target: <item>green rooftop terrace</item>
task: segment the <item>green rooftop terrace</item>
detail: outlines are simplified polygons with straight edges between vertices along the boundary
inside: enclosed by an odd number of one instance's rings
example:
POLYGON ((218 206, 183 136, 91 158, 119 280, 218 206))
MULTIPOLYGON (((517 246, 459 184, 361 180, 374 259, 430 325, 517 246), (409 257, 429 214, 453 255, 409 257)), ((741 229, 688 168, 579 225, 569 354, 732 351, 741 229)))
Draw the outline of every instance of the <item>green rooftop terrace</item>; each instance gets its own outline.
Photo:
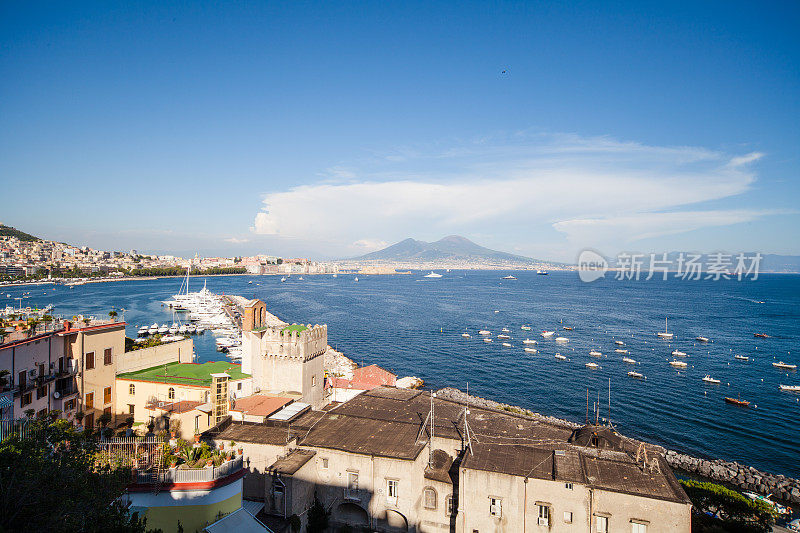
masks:
POLYGON ((210 386, 212 379, 210 374, 224 372, 230 375, 230 380, 238 380, 250 377, 249 375, 242 373, 240 365, 224 361, 216 361, 199 364, 185 363, 172 363, 165 365, 161 365, 141 370, 119 374, 116 378, 135 380, 178 384, 200 386, 210 386))
POLYGON ((308 329, 310 329, 306 326, 301 324, 294 324, 285 327, 280 331, 284 332, 288 332, 290 333, 293 331, 297 331, 295 332, 299 333, 308 329))

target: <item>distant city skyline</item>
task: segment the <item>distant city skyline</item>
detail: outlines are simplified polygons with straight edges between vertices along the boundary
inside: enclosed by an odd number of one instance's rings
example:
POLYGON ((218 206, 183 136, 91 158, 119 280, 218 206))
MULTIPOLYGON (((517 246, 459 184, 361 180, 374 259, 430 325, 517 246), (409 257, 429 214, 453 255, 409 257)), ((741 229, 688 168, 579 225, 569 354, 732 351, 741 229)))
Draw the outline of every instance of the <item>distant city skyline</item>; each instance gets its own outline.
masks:
POLYGON ((165 5, 155 3, 62 5, 4 4, 0 9, 0 176, 3 223, 41 237, 95 248, 181 255, 250 255, 258 253, 326 259, 358 256, 410 237, 430 242, 455 233, 490 248, 547 260, 574 262, 578 250, 591 246, 611 255, 620 251, 727 250, 799 255, 800 87, 800 6, 792 3, 758 6, 747 3, 651 6, 536 5, 532 3, 386 4, 165 5))

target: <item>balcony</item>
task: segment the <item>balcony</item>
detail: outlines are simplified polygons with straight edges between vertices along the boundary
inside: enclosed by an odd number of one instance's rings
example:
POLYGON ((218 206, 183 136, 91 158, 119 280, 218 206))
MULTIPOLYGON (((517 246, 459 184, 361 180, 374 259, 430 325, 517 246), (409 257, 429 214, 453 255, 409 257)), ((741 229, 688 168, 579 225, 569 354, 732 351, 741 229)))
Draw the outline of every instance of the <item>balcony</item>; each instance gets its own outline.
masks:
POLYGON ((362 489, 358 489, 344 488, 343 491, 343 496, 345 500, 357 502, 361 501, 363 496, 366 491, 362 489))
POLYGON ((243 458, 239 456, 216 467, 194 468, 175 468, 160 472, 150 470, 148 471, 134 471, 134 484, 141 485, 163 485, 187 483, 208 483, 223 479, 242 470, 243 466, 243 458))

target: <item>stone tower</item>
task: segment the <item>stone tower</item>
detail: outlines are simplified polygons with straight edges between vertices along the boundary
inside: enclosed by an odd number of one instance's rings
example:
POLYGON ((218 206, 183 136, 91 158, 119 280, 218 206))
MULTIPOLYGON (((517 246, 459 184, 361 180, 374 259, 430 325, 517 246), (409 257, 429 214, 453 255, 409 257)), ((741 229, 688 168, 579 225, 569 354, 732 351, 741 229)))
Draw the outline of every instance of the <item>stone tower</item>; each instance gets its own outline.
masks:
POLYGON ((264 393, 294 393, 302 396, 302 400, 316 407, 322 406, 324 380, 323 355, 327 348, 327 325, 319 325, 285 324, 267 312, 263 301, 253 300, 246 305, 243 320, 242 345, 242 371, 252 375, 254 387, 264 393))

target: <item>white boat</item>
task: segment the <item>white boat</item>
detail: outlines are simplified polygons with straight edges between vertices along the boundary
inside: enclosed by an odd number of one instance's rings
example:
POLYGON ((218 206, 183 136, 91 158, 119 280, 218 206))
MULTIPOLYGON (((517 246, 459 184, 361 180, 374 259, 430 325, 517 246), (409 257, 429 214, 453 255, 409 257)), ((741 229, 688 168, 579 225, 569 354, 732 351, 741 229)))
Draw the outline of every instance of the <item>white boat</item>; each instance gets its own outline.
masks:
POLYGON ((627 349, 614 349, 615 353, 624 354, 625 354, 629 353, 627 349))
POLYGON ((196 332, 198 328, 193 324, 188 324, 186 327, 186 331, 191 334, 196 332))
POLYGON ((523 325, 521 326, 521 330, 530 331, 532 329, 531 326, 523 325))
POLYGON ((526 347, 524 349, 525 352, 532 353, 538 353, 538 350, 534 348, 526 347))
POLYGON ((141 337, 137 337, 134 341, 134 343, 139 344, 146 342, 149 339, 139 336, 141 337))
POLYGON ((709 375, 705 375, 702 379, 703 382, 714 384, 719 384, 721 380, 713 378, 709 375))
POLYGON ((669 362, 670 365, 676 368, 685 368, 688 366, 686 362, 674 360, 669 362))
POLYGON ((539 275, 548 275, 548 272, 543 270, 537 270, 536 274, 539 275))
POLYGON ((640 379, 644 378, 644 375, 638 372, 633 371, 629 371, 627 374, 628 376, 633 378, 640 379))
POLYGON ((511 331, 508 328, 504 327, 503 327, 501 331, 505 333, 509 333, 511 331))
POLYGON ((523 339, 523 344, 537 344, 537 342, 538 341, 527 338, 524 341, 523 339))
POLYGON ((558 343, 565 343, 569 342, 569 339, 565 337, 556 337, 555 341, 558 343))
POLYGON ((673 337, 673 333, 669 333, 668 330, 667 323, 667 319, 665 316, 665 331, 663 332, 659 332, 658 331, 657 336, 661 338, 671 338, 673 337))
POLYGON ((285 282, 286 281, 286 277, 281 277, 280 281, 283 282, 285 282))
POLYGON ((596 350, 591 350, 589 353, 590 356, 597 357, 602 357, 602 353, 596 350))
POLYGON ((187 326, 185 325, 181 325, 178 329, 178 333, 183 334, 187 333, 187 326))
POLYGON ((460 335, 464 338, 470 338, 470 334, 465 332, 460 335))
POLYGON ((509 335, 503 334, 502 333, 496 336, 498 337, 496 338, 501 339, 509 339, 510 337, 509 335))
POLYGON ((297 278, 301 281, 305 279, 301 276, 297 278))
POLYGON ((512 347, 512 345, 511 344, 507 342, 503 342, 502 345, 502 346, 507 347, 512 347))
POLYGON ((356 282, 360 281, 358 279, 358 277, 354 277, 354 281, 356 282))
POLYGON ((634 359, 627 357, 622 358, 623 362, 630 364, 636 364, 636 362, 634 359))
POLYGON ((699 336, 695 339, 699 342, 706 343, 710 342, 710 339, 702 336, 699 336))
POLYGON ((196 333, 198 334, 202 334, 206 329, 203 325, 199 325, 197 326, 196 327, 196 333))
POLYGON ((156 323, 155 323, 149 327, 148 332, 148 333, 152 335, 157 334, 159 329, 159 325, 156 323))
POLYGON ((157 332, 160 334, 163 334, 168 333, 170 327, 165 324, 163 324, 158 328, 157 332))
POLYGON ((625 342, 617 340, 615 341, 614 342, 614 343, 620 346, 623 346, 625 342))
POLYGON ((779 389, 782 391, 795 392, 800 392, 800 385, 781 385, 783 384, 779 385, 779 389))
POLYGON ((747 356, 739 355, 735 355, 734 358, 738 360, 747 361, 749 361, 749 357, 747 356))
POLYGON ((433 271, 430 272, 430 273, 424 276, 424 278, 440 278, 443 276, 440 274, 436 273, 433 271))
POLYGON ((490 337, 485 337, 483 340, 484 342, 489 343, 493 342, 493 339, 489 338, 490 337))
POLYGON ((795 370, 797 369, 797 365, 793 364, 785 363, 782 361, 778 361, 780 362, 773 362, 772 365, 773 367, 789 370, 795 370))
POLYGON ((671 355, 678 357, 685 357, 687 354, 684 352, 680 351, 676 349, 671 352, 671 355))
POLYGON ((251 284, 254 282, 251 280, 247 282, 249 283, 247 284, 251 284))
POLYGON ((481 335, 491 335, 491 332, 487 330, 480 330, 479 333, 481 335))
POLYGON ((567 358, 568 357, 561 355, 563 354, 557 353, 555 355, 556 360, 557 359, 562 360, 566 360, 567 358))
POLYGON ((554 331, 550 331, 546 330, 544 331, 542 331, 541 336, 547 338, 551 337, 553 336, 555 332, 554 331))
POLYGON ((516 280, 517 278, 511 275, 508 275, 503 277, 500 279, 512 280, 516 280))
POLYGON ((331 276, 334 278, 337 278, 338 276, 339 275, 335 273, 331 276))
POLYGON ((601 367, 597 363, 591 362, 585 364, 586 367, 592 369, 598 369, 601 367))
POLYGON ((174 324, 169 328, 168 332, 171 334, 175 334, 178 332, 179 328, 180 327, 176 324, 174 324))
POLYGON ((148 328, 147 326, 143 326, 138 329, 138 335, 140 336, 149 334, 148 333, 148 328))

